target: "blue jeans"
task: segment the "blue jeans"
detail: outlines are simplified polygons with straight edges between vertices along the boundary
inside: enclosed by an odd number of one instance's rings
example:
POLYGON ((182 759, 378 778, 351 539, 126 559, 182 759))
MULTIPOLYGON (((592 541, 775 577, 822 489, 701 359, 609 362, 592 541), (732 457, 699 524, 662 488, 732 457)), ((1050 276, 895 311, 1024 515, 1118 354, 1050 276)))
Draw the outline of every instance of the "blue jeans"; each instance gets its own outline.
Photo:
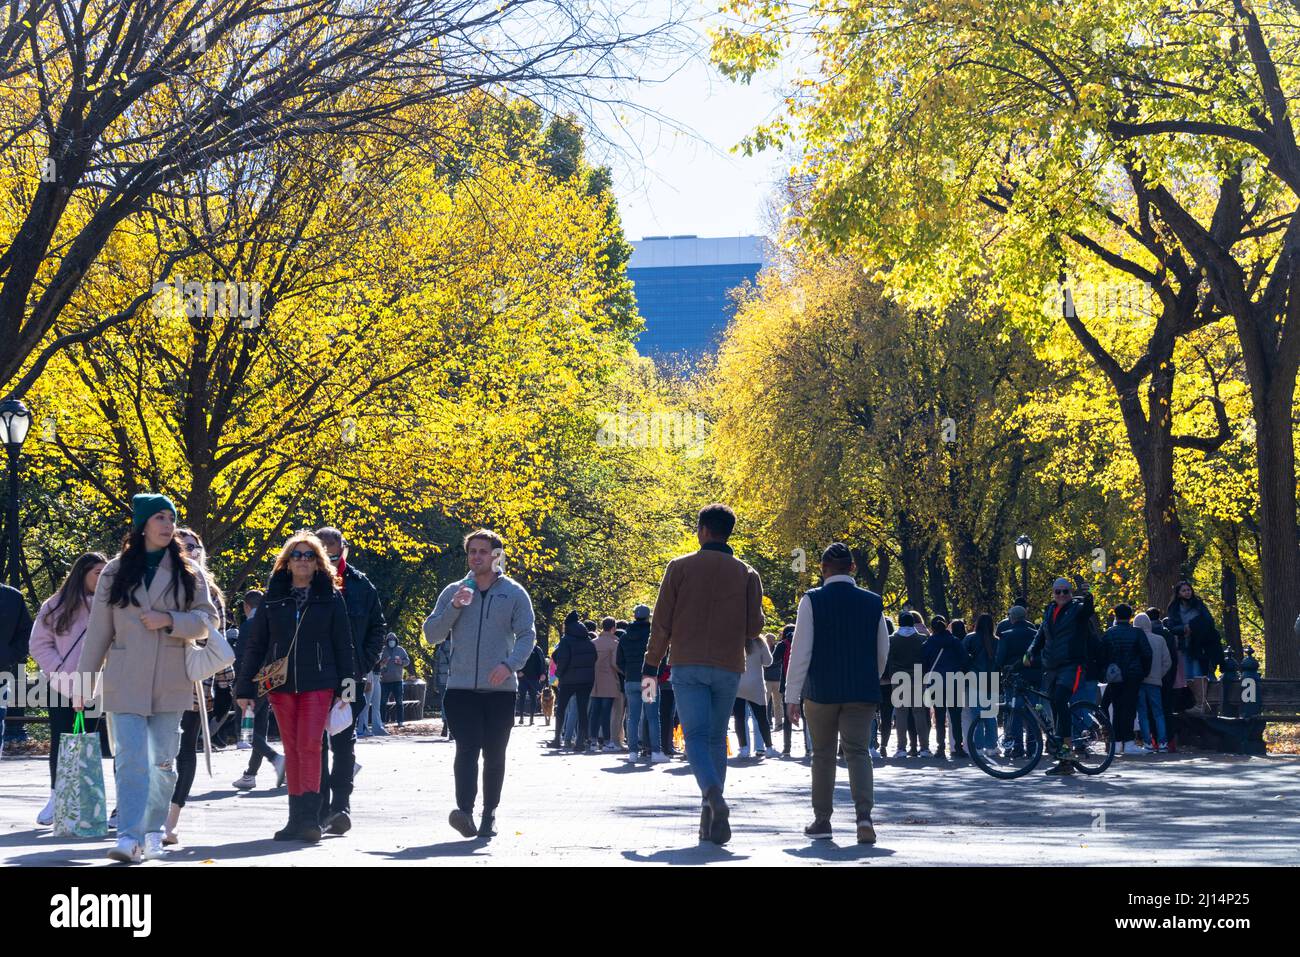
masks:
POLYGON ((725 786, 727 733, 741 674, 716 667, 701 665, 673 666, 672 682, 676 698, 676 707, 682 726, 687 759, 703 794, 716 785, 720 790, 725 786))
POLYGON ((129 713, 112 713, 109 723, 113 738, 114 768, 118 814, 118 837, 128 836, 142 846, 146 833, 160 830, 164 824, 178 777, 175 765, 181 739, 180 712, 166 712, 146 716, 129 713))
POLYGON ((628 705, 628 748, 630 756, 635 757, 639 755, 641 742, 640 733, 643 714, 648 722, 649 745, 652 753, 660 753, 661 739, 661 727, 658 700, 648 705, 642 702, 640 680, 624 682, 628 705))
POLYGON ((1156 743, 1162 746, 1167 744, 1166 728, 1163 710, 1161 685, 1143 682, 1140 686, 1138 694, 1138 718, 1140 731, 1145 745, 1150 738, 1150 730, 1148 708, 1153 712, 1156 732, 1156 743))
POLYGON ((565 743, 573 743, 578 730, 578 711, 580 706, 575 695, 570 701, 565 710, 562 738, 565 743))
POLYGON ((590 734, 598 740, 602 745, 613 738, 611 726, 612 711, 614 698, 591 697, 589 707, 589 724, 590 734))
POLYGON ((378 735, 383 735, 387 733, 383 725, 380 704, 381 693, 379 680, 377 675, 372 675, 371 691, 365 695, 365 704, 357 721, 357 736, 378 735))

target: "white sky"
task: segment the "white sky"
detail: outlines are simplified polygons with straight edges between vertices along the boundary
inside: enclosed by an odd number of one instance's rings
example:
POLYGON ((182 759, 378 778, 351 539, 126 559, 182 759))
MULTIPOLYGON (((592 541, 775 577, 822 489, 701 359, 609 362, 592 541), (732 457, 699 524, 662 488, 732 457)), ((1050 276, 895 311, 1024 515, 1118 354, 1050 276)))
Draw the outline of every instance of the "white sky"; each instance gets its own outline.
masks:
POLYGON ((765 208, 776 184, 789 168, 790 158, 769 150, 750 159, 729 150, 758 125, 776 115, 781 104, 779 90, 785 78, 774 73, 758 75, 748 87, 726 78, 708 63, 705 26, 714 20, 713 6, 705 0, 692 0, 696 55, 663 67, 650 75, 664 82, 635 84, 622 92, 623 98, 662 117, 623 113, 623 129, 611 128, 604 131, 620 148, 608 154, 596 149, 591 159, 611 166, 625 233, 630 241, 649 235, 695 234, 703 237, 766 233, 765 208))

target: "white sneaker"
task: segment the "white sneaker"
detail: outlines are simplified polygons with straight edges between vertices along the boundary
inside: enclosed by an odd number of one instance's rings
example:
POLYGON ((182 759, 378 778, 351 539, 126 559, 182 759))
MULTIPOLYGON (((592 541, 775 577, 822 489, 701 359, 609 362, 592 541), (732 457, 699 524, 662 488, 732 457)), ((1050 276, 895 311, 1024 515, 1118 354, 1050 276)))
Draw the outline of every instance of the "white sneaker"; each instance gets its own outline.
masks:
POLYGON ((779 753, 774 747, 768 746, 765 752, 765 756, 769 758, 775 758, 779 757, 779 753))
POLYGON ((907 758, 907 754, 906 750, 902 748, 899 748, 895 750, 893 757, 895 759, 903 759, 907 758))
POLYGON ((1136 753, 1143 753, 1141 754, 1150 753, 1151 749, 1139 743, 1135 742, 1131 744, 1132 750, 1136 753))
POLYGON ((108 828, 116 830, 118 826, 118 812, 115 808, 108 818, 108 828))
POLYGON ((150 832, 145 835, 145 843, 143 853, 144 860, 157 860, 163 858, 165 854, 162 843, 163 836, 161 832, 150 832))
POLYGON ((246 773, 232 782, 232 786, 238 790, 250 790, 254 788, 256 784, 256 776, 251 774, 246 773))
POLYGON ((236 748, 239 750, 252 750, 252 744, 241 739, 236 743, 236 748))
POLYGON ((286 764, 283 755, 276 755, 270 760, 276 772, 276 788, 284 786, 286 777, 286 764))
POLYGON ((54 796, 52 792, 44 808, 38 813, 37 820, 37 824, 41 826, 48 826, 52 825, 54 816, 54 807, 53 809, 54 796))
POLYGON ((671 763, 671 757, 661 752, 652 752, 650 762, 652 764, 671 763))
POLYGON ((918 753, 918 758, 928 758, 932 757, 932 753, 928 747, 926 748, 922 748, 918 753))
POLYGON ((107 855, 110 860, 130 864, 135 864, 141 861, 143 854, 141 846, 128 836, 120 837, 115 846, 108 851, 107 855))
POLYGON ((873 760, 882 760, 882 755, 879 749, 872 747, 869 752, 870 756, 873 760))
POLYGON ((736 756, 740 759, 748 759, 751 755, 750 748, 747 746, 740 748, 736 756))
POLYGON ((606 743, 602 749, 606 752, 618 752, 622 750, 616 743, 611 741, 606 743))

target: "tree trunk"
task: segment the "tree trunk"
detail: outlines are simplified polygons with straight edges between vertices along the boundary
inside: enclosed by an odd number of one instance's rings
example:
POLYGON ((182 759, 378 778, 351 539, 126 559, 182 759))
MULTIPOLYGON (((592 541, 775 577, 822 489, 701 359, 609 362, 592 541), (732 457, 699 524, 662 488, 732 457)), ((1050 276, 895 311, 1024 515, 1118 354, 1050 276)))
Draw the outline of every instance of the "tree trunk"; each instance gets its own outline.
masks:
POLYGON ((1269 678, 1300 680, 1300 641, 1294 632, 1294 622, 1300 611, 1300 530, 1297 526, 1297 504, 1294 439, 1292 433, 1292 413, 1296 373, 1268 378, 1265 383, 1252 371, 1252 395, 1256 428, 1256 448, 1260 501, 1261 567, 1264 614, 1265 667, 1269 678))
POLYGON ((1173 471, 1174 450, 1175 446, 1170 412, 1174 377, 1171 364, 1173 343, 1172 336, 1167 343, 1154 344, 1151 349, 1153 372, 1148 388, 1149 414, 1144 410, 1137 389, 1118 391, 1118 400, 1131 450, 1138 465, 1144 492, 1143 519, 1148 545, 1148 556, 1145 589, 1147 605, 1167 606, 1175 584, 1182 578, 1187 552, 1177 511, 1173 471))
POLYGON ((906 513, 900 513, 897 518, 896 526, 900 549, 900 557, 907 601, 912 610, 925 614, 927 605, 925 586, 925 569, 923 553, 913 522, 906 513))
POLYGON ((942 616, 946 619, 950 617, 947 595, 947 572, 941 556, 939 547, 935 546, 926 554, 926 560, 928 587, 932 612, 942 616))
POLYGON ((1221 592, 1224 639, 1240 661, 1242 648, 1240 622, 1238 607, 1237 582, 1236 574, 1231 564, 1225 560, 1221 560, 1221 592))

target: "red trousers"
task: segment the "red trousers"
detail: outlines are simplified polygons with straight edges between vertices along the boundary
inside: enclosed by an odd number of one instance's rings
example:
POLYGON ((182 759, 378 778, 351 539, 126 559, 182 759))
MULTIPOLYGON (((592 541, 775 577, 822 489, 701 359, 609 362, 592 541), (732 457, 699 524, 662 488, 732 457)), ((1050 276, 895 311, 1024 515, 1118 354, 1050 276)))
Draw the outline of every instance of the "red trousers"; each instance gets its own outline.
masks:
POLYGON ((290 796, 299 796, 307 792, 317 792, 320 786, 321 772, 321 743, 334 695, 330 688, 306 692, 271 692, 269 696, 279 729, 283 745, 288 792, 290 796))

